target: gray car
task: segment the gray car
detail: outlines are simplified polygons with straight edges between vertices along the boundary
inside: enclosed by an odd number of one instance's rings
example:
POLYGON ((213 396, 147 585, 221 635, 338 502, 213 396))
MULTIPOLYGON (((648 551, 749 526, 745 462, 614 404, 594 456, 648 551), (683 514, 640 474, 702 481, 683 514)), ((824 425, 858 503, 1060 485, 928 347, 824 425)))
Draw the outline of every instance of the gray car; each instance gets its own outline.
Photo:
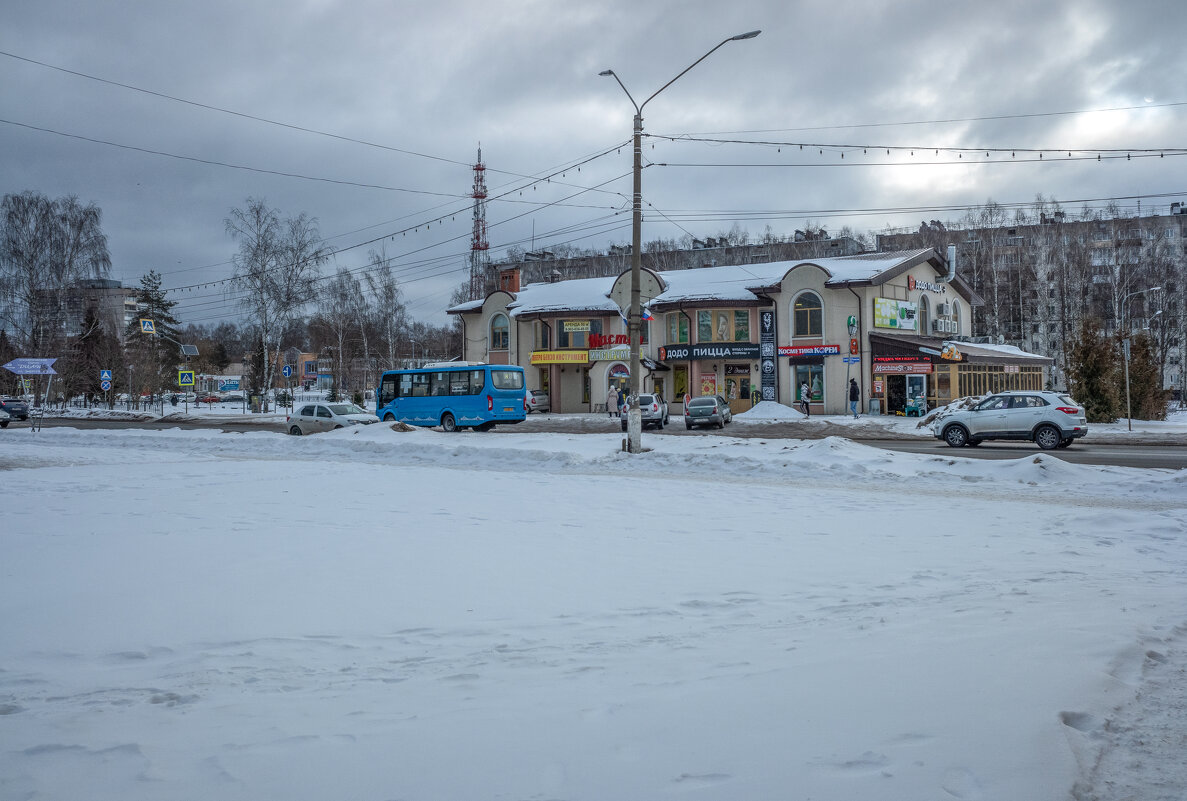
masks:
POLYGON ((289 433, 293 435, 302 435, 343 428, 348 426, 378 422, 378 417, 351 403, 330 403, 306 404, 294 410, 294 414, 290 415, 286 418, 289 433))
POLYGON ((1043 449, 1068 447, 1075 439, 1087 436, 1088 430, 1084 408, 1067 394, 1048 391, 1010 391, 993 394, 977 403, 971 408, 950 413, 939 418, 932 426, 934 436, 945 441, 950 447, 975 446, 986 440, 1030 440, 1043 449))
MULTIPOLYGON (((639 399, 642 427, 645 428, 649 425, 661 430, 669 423, 669 414, 668 405, 661 396, 653 394, 640 394, 639 399)), ((625 432, 628 428, 628 406, 624 405, 620 413, 621 430, 625 432)))
POLYGON ((686 405, 684 417, 686 428, 690 429, 698 425, 716 426, 722 428, 733 419, 727 402, 720 395, 709 395, 694 398, 686 405))

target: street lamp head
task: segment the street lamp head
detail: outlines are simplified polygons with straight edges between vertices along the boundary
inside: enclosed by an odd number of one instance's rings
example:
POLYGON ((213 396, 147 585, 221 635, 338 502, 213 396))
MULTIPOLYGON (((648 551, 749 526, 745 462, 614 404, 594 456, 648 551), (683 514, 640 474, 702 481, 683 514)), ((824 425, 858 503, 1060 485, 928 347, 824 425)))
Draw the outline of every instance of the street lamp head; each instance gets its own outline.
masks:
POLYGON ((615 74, 612 69, 608 69, 598 73, 601 77, 610 76, 614 76, 615 74))
POLYGON ((761 32, 761 30, 756 30, 741 34, 731 37, 730 41, 736 41, 752 39, 758 36, 761 32))

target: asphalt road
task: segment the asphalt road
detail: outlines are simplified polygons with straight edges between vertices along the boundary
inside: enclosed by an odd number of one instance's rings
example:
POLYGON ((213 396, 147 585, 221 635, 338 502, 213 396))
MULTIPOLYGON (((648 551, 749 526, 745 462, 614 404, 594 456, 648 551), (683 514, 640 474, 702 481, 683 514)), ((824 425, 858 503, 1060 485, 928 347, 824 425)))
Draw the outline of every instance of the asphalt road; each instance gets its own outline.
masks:
MULTIPOLYGON (((821 421, 812 423, 784 422, 731 424, 724 431, 704 429, 687 430, 679 422, 660 431, 646 430, 643 439, 658 436, 718 436, 723 434, 734 437, 772 439, 819 439, 829 436, 846 437, 870 446, 894 451, 962 458, 993 459, 1016 459, 1043 453, 1074 463, 1144 468, 1187 469, 1187 436, 1153 437, 1137 442, 1111 442, 1093 441, 1092 434, 1067 448, 1043 452, 1030 442, 987 442, 978 447, 954 449, 934 438, 892 433, 880 428, 865 430, 821 421)), ((260 431, 284 432, 284 423, 234 419, 126 421, 46 418, 42 424, 46 427, 63 426, 81 429, 219 429, 227 432, 260 431)), ((618 420, 584 415, 533 415, 519 425, 497 427, 493 433, 551 432, 556 433, 600 433, 621 432, 618 420)), ((28 422, 12 421, 8 430, 28 428, 28 422)))

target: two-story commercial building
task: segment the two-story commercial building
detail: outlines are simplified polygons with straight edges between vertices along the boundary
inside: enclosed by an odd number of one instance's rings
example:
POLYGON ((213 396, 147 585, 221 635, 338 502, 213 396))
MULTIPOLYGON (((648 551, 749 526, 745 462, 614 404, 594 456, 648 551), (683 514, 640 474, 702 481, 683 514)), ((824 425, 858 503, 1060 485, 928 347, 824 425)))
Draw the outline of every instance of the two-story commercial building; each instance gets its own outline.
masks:
MULTIPOLYGON (((955 397, 1000 389, 1042 389, 1050 360, 1018 349, 966 344, 971 306, 982 302, 962 279, 949 272, 946 258, 931 248, 911 251, 658 272, 644 269, 640 280, 646 319, 642 326, 642 391, 662 393, 679 413, 682 398, 720 393, 740 412, 751 406, 752 396, 791 405, 799 401, 799 387, 808 385, 812 411, 839 414, 847 410, 849 378, 857 379, 865 409, 874 413, 944 405, 955 397)), ((500 276, 500 288, 483 299, 460 304, 448 310, 462 319, 465 360, 524 366, 530 387, 548 391, 553 412, 599 411, 610 387, 628 385, 630 359, 625 316, 630 296, 630 274, 519 286, 518 272, 512 268, 500 276)))

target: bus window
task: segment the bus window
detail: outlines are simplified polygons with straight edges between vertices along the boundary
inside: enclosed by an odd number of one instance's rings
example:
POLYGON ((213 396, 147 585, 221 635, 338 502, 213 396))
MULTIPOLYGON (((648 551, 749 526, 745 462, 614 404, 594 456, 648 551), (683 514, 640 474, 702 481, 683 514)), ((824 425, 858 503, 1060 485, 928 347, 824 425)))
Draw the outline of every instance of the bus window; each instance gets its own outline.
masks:
POLYGON ((484 374, 484 370, 475 370, 469 372, 470 378, 470 394, 477 394, 481 392, 485 383, 484 374))
POLYGON ((411 388, 410 396, 415 397, 424 397, 429 395, 429 389, 430 373, 415 373, 411 375, 411 388))
POLYGON ((522 389, 524 385, 523 380, 523 372, 520 370, 516 371, 493 369, 490 371, 492 384, 495 389, 504 390, 513 390, 522 389))
POLYGON ((385 406, 397 397, 397 387, 396 376, 384 376, 382 379, 377 404, 380 407, 385 406))

